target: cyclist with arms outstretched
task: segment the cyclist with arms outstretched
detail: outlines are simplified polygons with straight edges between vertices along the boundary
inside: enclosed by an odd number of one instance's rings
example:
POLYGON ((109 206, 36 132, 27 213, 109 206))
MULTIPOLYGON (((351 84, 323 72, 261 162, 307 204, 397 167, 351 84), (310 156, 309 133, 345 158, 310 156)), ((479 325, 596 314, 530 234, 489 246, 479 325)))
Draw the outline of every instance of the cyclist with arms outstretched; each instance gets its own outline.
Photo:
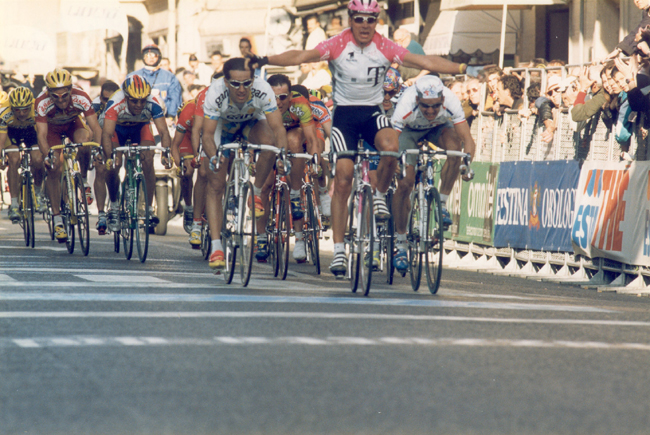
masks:
MULTIPOLYGON (((102 126, 102 146, 109 170, 106 179, 110 200, 108 219, 115 230, 118 206, 119 180, 118 174, 121 163, 119 155, 116 159, 114 169, 109 161, 112 157, 113 147, 124 146, 129 139, 133 144, 154 146, 155 142, 150 126, 152 120, 161 137, 161 145, 166 148, 171 147, 171 140, 164 117, 163 106, 159 99, 151 94, 151 86, 146 80, 138 75, 131 75, 123 82, 122 88, 113 94, 100 118, 100 122, 102 126)), ((155 175, 153 162, 155 150, 142 151, 142 168, 145 179, 150 217, 152 225, 156 225, 159 221, 151 206, 155 190, 155 175)))
MULTIPOLYGON (((466 73, 466 64, 457 64, 436 56, 426 56, 413 54, 376 32, 377 20, 381 8, 376 0, 351 0, 348 4, 351 28, 321 43, 313 50, 293 50, 274 56, 251 59, 252 63, 257 66, 267 64, 287 66, 327 60, 333 75, 333 98, 336 106, 332 128, 333 151, 356 150, 359 136, 381 151, 397 152, 399 148, 398 134, 391 128, 390 122, 381 112, 380 106, 383 100, 383 82, 386 71, 393 62, 410 67, 451 74, 466 73)), ((354 166, 352 159, 337 159, 334 194, 332 200, 332 226, 334 246, 334 258, 329 269, 337 276, 344 276, 348 268, 344 240, 347 212, 347 202, 351 191, 354 166)), ((385 197, 397 164, 395 157, 384 156, 379 163, 377 187, 374 200, 377 219, 389 218, 385 197)))
MULTIPOLYGON (((203 109, 205 117, 202 123, 202 138, 205 155, 210 159, 210 166, 215 168, 217 148, 220 144, 231 142, 239 136, 255 144, 275 145, 287 149, 287 138, 281 115, 278 109, 274 92, 267 82, 253 76, 248 64, 248 59, 240 58, 232 58, 225 63, 223 69, 224 77, 213 80, 206 95, 203 109)), ((222 164, 217 173, 209 171, 206 193, 206 212, 212 239, 212 252, 208 263, 212 269, 222 269, 225 265, 225 258, 219 230, 222 226, 222 201, 225 189, 228 164, 222 164)), ((256 166, 256 178, 253 186, 255 199, 254 205, 256 218, 262 216, 264 211, 260 196, 265 182, 276 160, 272 152, 262 152, 256 166)))

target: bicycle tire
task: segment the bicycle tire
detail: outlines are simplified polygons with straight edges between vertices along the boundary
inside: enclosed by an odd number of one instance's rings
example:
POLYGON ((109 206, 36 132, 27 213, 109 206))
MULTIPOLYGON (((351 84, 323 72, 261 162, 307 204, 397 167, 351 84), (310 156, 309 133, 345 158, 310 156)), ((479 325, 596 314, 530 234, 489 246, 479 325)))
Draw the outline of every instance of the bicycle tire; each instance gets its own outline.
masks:
POLYGON ((207 222, 203 222, 201 229, 201 252, 204 260, 208 260, 211 253, 211 237, 209 229, 207 222))
POLYGON ((431 294, 436 294, 439 288, 441 278, 443 257, 443 246, 442 207, 439 194, 436 188, 432 188, 427 195, 428 215, 427 223, 425 260, 427 280, 428 287, 431 294))
POLYGON ((383 249, 382 255, 383 254, 385 259, 386 275, 386 281, 389 285, 393 284, 394 273, 395 269, 393 264, 395 233, 394 220, 392 210, 393 191, 390 188, 386 196, 386 200, 388 208, 390 214, 390 218, 386 222, 384 226, 383 241, 382 245, 383 249))
MULTIPOLYGON (((46 202, 46 211, 42 214, 43 218, 47 225, 51 241, 55 239, 54 231, 54 227, 52 217, 52 212, 51 205, 49 197, 46 193, 43 197, 46 202)), ((47 174, 42 183, 42 189, 46 189, 47 183, 47 174)))
POLYGON ((80 246, 84 255, 87 256, 89 252, 90 232, 89 219, 89 215, 86 195, 82 177, 78 172, 75 176, 75 181, 74 185, 76 201, 75 202, 76 209, 75 214, 77 218, 77 228, 80 246))
MULTIPOLYGON (((235 194, 235 185, 229 182, 227 185, 222 207, 223 217, 221 233, 221 238, 224 254, 225 264, 224 279, 227 284, 231 283, 233 279, 235 271, 237 255, 237 247, 235 238, 235 234, 237 230, 236 223, 237 219, 238 199, 235 194), (237 206, 229 207, 229 200, 234 201, 232 204, 237 204, 237 206)), ((209 259, 210 252, 207 255, 209 259)))
POLYGON ((421 213, 418 192, 419 186, 416 185, 411 198, 411 211, 409 217, 409 223, 407 239, 408 243, 408 248, 409 270, 411 285, 413 291, 418 291, 420 284, 422 272, 422 258, 420 250, 420 215, 421 213))
POLYGON ((119 253, 120 251, 120 231, 118 230, 113 232, 114 242, 114 251, 115 253, 119 253))
POLYGON ((73 181, 68 179, 68 174, 64 172, 61 181, 61 203, 60 212, 63 222, 64 229, 67 234, 66 246, 69 254, 73 254, 75 246, 75 228, 72 219, 72 211, 69 203, 75 199, 70 194, 74 195, 74 192, 70 192, 73 188, 74 190, 73 181), (70 190, 68 188, 70 185, 70 190))
POLYGON ((279 270, 278 275, 282 280, 286 280, 288 271, 289 259, 290 245, 291 227, 292 223, 290 214, 291 212, 289 189, 287 185, 283 185, 280 189, 279 195, 280 201, 279 208, 279 212, 277 224, 278 231, 276 244, 279 270))
POLYGON ((242 206, 239 214, 241 221, 238 222, 240 231, 238 231, 240 258, 240 273, 241 283, 243 287, 247 287, 250 281, 253 259, 254 245, 256 233, 255 198, 252 182, 246 182, 242 187, 240 199, 242 206), (251 197, 250 206, 248 200, 251 197))
POLYGON ((271 213, 269 214, 269 218, 267 222, 267 246, 274 277, 277 277, 279 273, 279 262, 276 244, 279 232, 278 228, 279 216, 278 200, 279 193, 275 184, 274 183, 271 193, 269 206, 271 213))
POLYGON ((373 261, 374 257, 374 245, 375 225, 372 188, 366 184, 363 189, 362 205, 359 214, 359 220, 358 227, 360 230, 358 235, 359 243, 359 253, 357 259, 360 265, 360 278, 364 296, 368 296, 371 286, 374 267, 373 261))
POLYGON ((133 230, 131 227, 131 210, 129 195, 130 185, 130 177, 127 176, 122 185, 122 189, 120 201, 119 224, 121 237, 122 239, 125 257, 128 261, 131 259, 133 251, 133 241, 134 237, 133 230))
POLYGON ((353 196, 348 206, 349 219, 348 220, 348 240, 349 244, 348 257, 348 274, 350 281, 351 290, 353 293, 357 293, 359 282, 359 276, 360 272, 359 267, 360 264, 357 257, 357 235, 358 229, 356 221, 356 215, 358 203, 358 192, 353 190, 353 196))
POLYGON ((145 262, 147 258, 150 228, 150 219, 146 183, 144 176, 138 175, 135 181, 136 185, 135 196, 133 199, 133 204, 135 211, 134 221, 132 223, 135 231, 138 256, 141 263, 145 262))
POLYGON ((318 275, 321 273, 319 251, 320 224, 319 213, 315 200, 314 191, 310 185, 304 190, 307 201, 307 218, 305 221, 305 226, 307 227, 304 231, 305 239, 308 248, 307 251, 318 275))
POLYGON ((23 197, 23 209, 24 223, 23 228, 26 246, 34 249, 35 243, 34 209, 33 182, 30 176, 24 176, 23 189, 26 194, 23 197))

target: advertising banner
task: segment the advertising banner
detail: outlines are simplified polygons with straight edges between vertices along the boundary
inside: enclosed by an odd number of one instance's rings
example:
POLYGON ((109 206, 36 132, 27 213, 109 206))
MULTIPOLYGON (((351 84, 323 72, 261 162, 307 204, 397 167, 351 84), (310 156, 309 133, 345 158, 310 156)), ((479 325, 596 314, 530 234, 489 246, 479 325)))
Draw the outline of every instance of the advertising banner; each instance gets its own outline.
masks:
POLYGON ((650 161, 637 162, 585 162, 580 175, 575 215, 571 234, 571 238, 575 252, 592 258, 601 257, 608 258, 628 264, 650 266, 650 161))
POLYGON ((577 189, 580 172, 578 162, 571 160, 561 161, 524 162, 501 162, 498 184, 495 213, 495 222, 494 245, 498 247, 505 247, 543 251, 553 251, 568 252, 572 251, 571 232, 573 222, 577 189))
POLYGON ((486 162, 472 162, 471 167, 475 173, 474 179, 469 182, 463 182, 461 176, 457 179, 447 204, 453 222, 446 236, 460 241, 476 243, 486 245, 492 245, 494 232, 494 208, 499 168, 498 164, 486 162))

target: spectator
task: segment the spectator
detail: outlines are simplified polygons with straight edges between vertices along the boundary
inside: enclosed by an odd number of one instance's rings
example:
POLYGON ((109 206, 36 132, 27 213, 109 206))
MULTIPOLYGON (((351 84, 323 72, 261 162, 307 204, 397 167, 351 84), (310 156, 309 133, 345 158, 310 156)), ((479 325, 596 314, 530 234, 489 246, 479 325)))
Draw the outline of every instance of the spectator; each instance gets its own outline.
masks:
POLYGON ((481 94, 481 84, 478 78, 471 78, 466 82, 466 86, 468 98, 463 104, 463 108, 465 115, 467 121, 470 126, 475 118, 479 114, 479 110, 481 94))
POLYGON ((242 57, 246 58, 250 57, 254 54, 252 51, 252 45, 250 39, 246 38, 247 37, 243 37, 240 39, 239 46, 240 52, 242 57))
POLYGON ((547 77, 553 75, 557 75, 561 77, 562 75, 562 69, 566 64, 566 62, 559 60, 555 59, 557 60, 553 60, 549 61, 546 67, 547 69, 547 77))
POLYGON ((215 74, 223 74, 223 63, 224 65, 222 53, 220 51, 216 50, 211 55, 211 67, 214 75, 215 74))
POLYGON ((195 99, 200 92, 204 89, 206 88, 206 86, 198 84, 193 84, 188 86, 188 91, 191 97, 191 100, 195 99))
POLYGON ((537 81, 533 81, 526 90, 526 94, 528 102, 528 107, 522 107, 519 111, 519 119, 528 119, 532 115, 537 115, 538 111, 535 103, 540 96, 541 87, 541 83, 537 81))
POLYGON ((499 67, 495 65, 491 65, 483 69, 482 74, 486 77, 487 85, 487 93, 485 105, 485 110, 498 112, 499 108, 497 88, 498 83, 503 72, 499 67))
POLYGON ((569 108, 573 107, 578 94, 578 76, 570 75, 562 80, 560 87, 562 94, 562 101, 563 107, 569 108))
POLYGON ((191 86, 199 83, 196 83, 196 77, 194 73, 190 70, 183 70, 180 82, 183 89, 183 94, 182 94, 184 102, 193 99, 190 93, 189 88, 191 86))
POLYGON ((571 117, 573 121, 578 122, 586 121, 601 111, 604 106, 609 100, 609 96, 605 91, 602 85, 601 70, 599 67, 585 68, 581 72, 578 78, 576 99, 571 110, 571 117))
POLYGON ((311 14, 306 17, 305 21, 308 34, 305 44, 305 50, 310 50, 316 47, 320 43, 326 40, 327 38, 325 31, 322 29, 317 15, 311 14))
POLYGON ((537 99, 535 103, 538 110, 539 118, 539 123, 544 126, 544 131, 541 136, 542 142, 549 143, 553 140, 555 132, 557 128, 559 116, 559 108, 561 104, 561 96, 560 85, 562 80, 560 76, 553 75, 547 78, 547 87, 544 95, 537 99))
POLYGON ((160 62, 160 68, 167 71, 172 72, 171 63, 170 64, 170 59, 166 57, 163 57, 160 62))
MULTIPOLYGON (((419 43, 413 40, 409 31, 403 28, 398 28, 394 33, 393 40, 400 45, 408 50, 410 53, 415 54, 425 55, 423 48, 419 43)), ((428 74, 430 71, 423 70, 419 70, 415 68, 410 68, 394 64, 392 66, 398 69, 406 86, 411 86, 420 78, 428 74)))
POLYGON ((463 80, 456 78, 447 85, 447 86, 456 96, 461 102, 467 99, 467 95, 465 83, 463 80))
POLYGON ((199 61, 196 54, 190 54, 188 62, 189 66, 188 70, 194 73, 196 83, 201 84, 207 86, 210 84, 214 70, 204 63, 199 61))
POLYGON ((160 98, 164 104, 166 117, 171 118, 175 118, 178 107, 182 104, 182 88, 178 80, 172 72, 160 69, 160 62, 162 58, 160 50, 156 44, 151 44, 144 47, 142 51, 143 61, 145 66, 141 69, 133 72, 128 76, 139 75, 146 79, 152 85, 152 96, 160 98))
POLYGON ((334 15, 331 19, 330 23, 328 26, 326 33, 328 37, 331 37, 336 35, 342 32, 343 31, 342 20, 340 16, 334 15))
POLYGON ((642 19, 638 26, 631 31, 616 47, 613 51, 606 56, 606 59, 612 59, 619 56, 621 53, 627 56, 631 56, 636 51, 638 42, 637 36, 639 32, 650 25, 650 0, 633 0, 636 7, 643 11, 642 15, 642 19))
POLYGON ((331 84, 332 78, 330 74, 327 69, 327 62, 315 62, 311 64, 311 68, 306 77, 300 84, 304 86, 309 89, 318 89, 324 86, 331 84))
POLYGON ((519 110, 523 105, 522 94, 523 96, 523 90, 519 78, 514 75, 510 74, 501 76, 497 84, 497 91, 499 106, 498 114, 503 115, 506 110, 519 110))
POLYGON ((120 89, 119 85, 113 81, 107 80, 102 85, 100 91, 100 95, 92 101, 92 106, 98 117, 103 113, 106 105, 113 93, 120 89))

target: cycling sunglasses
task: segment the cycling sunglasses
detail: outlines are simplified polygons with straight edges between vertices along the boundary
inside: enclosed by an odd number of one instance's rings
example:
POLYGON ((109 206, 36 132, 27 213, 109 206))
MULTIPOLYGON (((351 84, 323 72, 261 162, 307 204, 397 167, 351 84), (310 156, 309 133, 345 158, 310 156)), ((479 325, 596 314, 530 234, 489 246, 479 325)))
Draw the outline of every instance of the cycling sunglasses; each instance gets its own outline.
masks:
POLYGON ((351 19, 357 24, 362 24, 364 23, 373 24, 377 22, 377 17, 371 16, 355 16, 351 19))
POLYGON ((285 93, 281 94, 277 94, 275 98, 281 101, 285 101, 289 96, 289 94, 285 93))
POLYGON ((249 79, 244 81, 231 80, 227 80, 230 85, 231 86, 237 89, 241 86, 245 88, 249 88, 251 87, 253 83, 253 79, 249 79))
POLYGON ((127 95, 126 99, 132 103, 137 104, 142 104, 146 103, 147 98, 138 99, 136 98, 128 97, 127 95))
POLYGON ((62 94, 49 93, 50 97, 57 100, 63 100, 67 98, 70 94, 70 92, 66 92, 62 94))
POLYGON ((442 103, 437 103, 432 105, 428 105, 424 103, 420 102, 418 104, 422 110, 431 109, 439 109, 441 106, 442 108, 442 103))

